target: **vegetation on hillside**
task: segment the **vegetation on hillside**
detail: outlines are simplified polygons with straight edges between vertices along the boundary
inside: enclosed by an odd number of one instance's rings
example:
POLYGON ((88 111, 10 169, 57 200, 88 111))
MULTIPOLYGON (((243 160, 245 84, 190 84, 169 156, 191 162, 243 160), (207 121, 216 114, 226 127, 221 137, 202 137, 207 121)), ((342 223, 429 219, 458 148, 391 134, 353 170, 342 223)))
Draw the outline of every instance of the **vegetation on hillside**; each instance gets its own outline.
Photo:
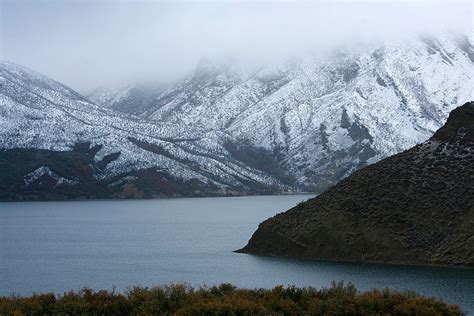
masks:
POLYGON ((341 282, 324 289, 289 287, 278 286, 272 289, 239 289, 230 284, 201 288, 195 288, 182 284, 168 285, 150 288, 133 287, 122 294, 115 291, 96 291, 86 288, 76 292, 71 291, 62 295, 46 294, 35 294, 29 297, 10 296, 0 298, 0 315, 463 315, 458 306, 447 304, 439 299, 423 297, 413 292, 400 292, 386 289, 382 290, 373 290, 361 293, 351 284, 345 285, 341 282))
POLYGON ((259 255, 312 259, 421 265, 442 265, 474 267, 474 227, 472 223, 474 216, 474 102, 470 102, 452 111, 445 125, 441 128, 427 141, 403 152, 387 158, 355 172, 318 196, 261 223, 245 247, 237 251, 259 255))
MULTIPOLYGON (((104 171, 108 164, 117 160, 121 156, 120 152, 110 154, 97 161, 96 154, 102 149, 101 145, 92 146, 90 142, 76 143, 71 150, 63 151, 29 148, 0 149, 0 169, 2 173, 0 179, 0 201, 35 200, 99 199, 114 198, 148 198, 194 196, 213 196, 232 195, 233 192, 226 192, 214 185, 205 183, 196 179, 183 180, 172 175, 168 170, 155 168, 146 168, 124 172, 106 178, 104 171), (40 167, 47 167, 53 174, 41 174, 27 181, 28 177, 40 167), (68 181, 58 181, 58 177, 68 181)), ((244 194, 236 189, 235 194, 244 194)), ((273 191, 265 191, 261 193, 270 193, 273 191)))

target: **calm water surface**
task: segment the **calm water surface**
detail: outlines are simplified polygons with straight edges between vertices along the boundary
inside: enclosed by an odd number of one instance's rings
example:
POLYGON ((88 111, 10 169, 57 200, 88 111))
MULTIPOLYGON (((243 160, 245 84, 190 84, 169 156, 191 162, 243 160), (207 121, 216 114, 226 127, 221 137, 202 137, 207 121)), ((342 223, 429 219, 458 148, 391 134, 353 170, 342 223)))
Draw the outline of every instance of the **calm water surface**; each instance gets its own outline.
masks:
POLYGON ((398 289, 411 289, 426 295, 441 297, 450 302, 459 304, 467 311, 474 315, 474 269, 415 267, 367 264, 302 261, 260 257, 231 252, 244 246, 261 221, 312 196, 306 195, 276 196, 115 201, 49 202, 0 203, 0 295, 7 295, 13 292, 26 295, 36 291, 52 291, 58 293, 87 286, 98 289, 109 289, 114 286, 121 291, 132 285, 150 286, 164 283, 185 282, 195 285, 209 285, 228 282, 245 287, 271 287, 279 284, 322 287, 329 286, 332 280, 352 281, 360 290, 387 287, 398 289))

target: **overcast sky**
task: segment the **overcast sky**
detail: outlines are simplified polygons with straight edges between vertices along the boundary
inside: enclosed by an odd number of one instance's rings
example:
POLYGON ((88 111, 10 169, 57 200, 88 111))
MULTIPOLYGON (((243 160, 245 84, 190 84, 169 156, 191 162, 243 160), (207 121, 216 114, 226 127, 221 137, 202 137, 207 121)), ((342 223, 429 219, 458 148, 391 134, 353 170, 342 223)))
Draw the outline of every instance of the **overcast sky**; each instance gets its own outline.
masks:
POLYGON ((32 68, 72 87, 81 92, 87 92, 95 87, 122 84, 136 80, 151 79, 157 82, 172 80, 190 71, 201 57, 219 58, 231 56, 258 63, 271 61, 350 42, 369 41, 376 39, 395 40, 421 32, 437 32, 441 30, 450 30, 468 33, 473 29, 473 14, 472 1, 366 1, 362 2, 346 1, 307 2, 297 1, 235 1, 229 0, 217 2, 202 1, 90 0, 0 0, 0 58, 32 68))

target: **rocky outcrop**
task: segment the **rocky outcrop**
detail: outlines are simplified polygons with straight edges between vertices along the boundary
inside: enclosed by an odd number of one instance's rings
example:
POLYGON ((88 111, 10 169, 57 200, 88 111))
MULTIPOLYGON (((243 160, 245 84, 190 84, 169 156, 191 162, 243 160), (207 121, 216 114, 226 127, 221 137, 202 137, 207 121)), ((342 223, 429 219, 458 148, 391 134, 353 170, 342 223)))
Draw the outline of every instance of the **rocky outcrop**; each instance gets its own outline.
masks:
POLYGON ((409 264, 474 266, 474 103, 470 102, 452 111, 445 125, 441 128, 426 142, 360 170, 320 195, 261 223, 249 242, 240 252, 262 255, 317 259, 396 263, 409 264))

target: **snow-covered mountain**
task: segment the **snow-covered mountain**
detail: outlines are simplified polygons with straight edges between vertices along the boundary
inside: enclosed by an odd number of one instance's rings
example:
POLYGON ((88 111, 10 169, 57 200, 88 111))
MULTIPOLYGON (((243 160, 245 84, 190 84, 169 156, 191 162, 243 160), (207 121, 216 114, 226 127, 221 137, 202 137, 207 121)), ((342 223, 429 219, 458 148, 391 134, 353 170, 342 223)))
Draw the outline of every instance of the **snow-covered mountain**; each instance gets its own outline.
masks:
POLYGON ((375 45, 356 49, 339 51, 323 60, 309 57, 301 60, 294 60, 282 66, 262 69, 254 73, 248 74, 241 72, 232 65, 214 65, 202 62, 193 75, 162 94, 140 113, 141 117, 157 121, 203 128, 209 131, 224 131, 241 141, 273 152, 286 173, 295 176, 298 183, 310 187, 315 183, 324 186, 329 185, 363 165, 404 150, 430 137, 434 131, 442 125, 452 109, 473 98, 474 78, 474 49, 468 37, 456 35, 446 35, 437 37, 424 36, 400 43, 375 45))
MULTIPOLYGON (((280 192, 288 190, 321 191, 360 167, 401 151, 427 139, 443 124, 452 109, 474 98, 474 48, 472 39, 458 35, 417 37, 403 42, 373 45, 335 51, 324 59, 310 56, 252 72, 244 71, 234 64, 217 64, 202 62, 190 76, 164 91, 131 86, 124 89, 98 89, 84 98, 67 87, 22 67, 7 63, 0 63, 0 129, 1 148, 31 148, 65 152, 80 143, 89 142, 91 146, 100 145, 93 157, 95 166, 93 177, 102 181, 120 181, 121 192, 144 187, 137 184, 141 179, 135 172, 154 168, 174 181, 196 182, 196 194, 215 194, 280 192), (113 160, 101 163, 104 158, 114 153, 113 160)), ((148 195, 171 195, 160 188, 148 195)), ((175 194, 191 196, 192 192, 180 192, 175 194)), ((28 174, 36 170, 22 170, 28 174)), ((78 180, 57 175, 72 181, 78 180)))
MULTIPOLYGON (((42 197, 41 185, 45 183, 51 191, 63 189, 60 184, 76 186, 77 192, 80 185, 88 186, 84 196, 132 196, 236 194, 272 192, 291 188, 275 177, 244 162, 244 158, 234 158, 225 147, 234 142, 234 138, 222 132, 199 129, 171 123, 150 121, 107 109, 90 102, 72 90, 59 83, 26 68, 6 62, 0 62, 0 138, 1 142, 0 161, 2 175, 0 183, 3 198, 42 197)), ((54 193, 50 198, 60 198, 54 193)))
POLYGON ((133 115, 139 115, 148 109, 154 101, 155 98, 159 96, 164 89, 161 87, 150 87, 149 85, 141 84, 131 85, 121 88, 100 87, 91 92, 87 97, 91 101, 104 107, 114 110, 133 115))

